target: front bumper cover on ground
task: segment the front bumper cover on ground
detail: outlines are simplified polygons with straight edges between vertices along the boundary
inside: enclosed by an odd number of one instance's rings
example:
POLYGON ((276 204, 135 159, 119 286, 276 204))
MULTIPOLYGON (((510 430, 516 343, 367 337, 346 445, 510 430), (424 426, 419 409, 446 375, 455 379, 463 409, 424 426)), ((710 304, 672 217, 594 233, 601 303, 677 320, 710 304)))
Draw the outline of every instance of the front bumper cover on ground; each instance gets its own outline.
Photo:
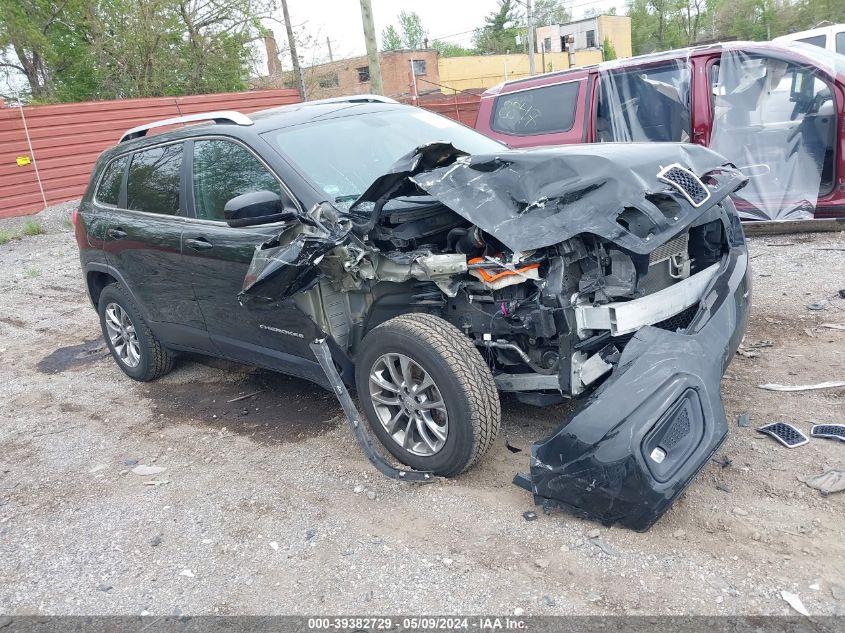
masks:
POLYGON ((640 532, 646 530, 670 507, 727 436, 727 420, 719 389, 722 375, 738 347, 745 329, 750 298, 747 251, 744 245, 732 248, 701 300, 702 308, 685 335, 648 326, 640 329, 625 347, 618 366, 605 383, 551 436, 532 445, 530 475, 517 475, 514 482, 532 492, 536 504, 556 505, 575 514, 609 524, 617 523, 640 532))

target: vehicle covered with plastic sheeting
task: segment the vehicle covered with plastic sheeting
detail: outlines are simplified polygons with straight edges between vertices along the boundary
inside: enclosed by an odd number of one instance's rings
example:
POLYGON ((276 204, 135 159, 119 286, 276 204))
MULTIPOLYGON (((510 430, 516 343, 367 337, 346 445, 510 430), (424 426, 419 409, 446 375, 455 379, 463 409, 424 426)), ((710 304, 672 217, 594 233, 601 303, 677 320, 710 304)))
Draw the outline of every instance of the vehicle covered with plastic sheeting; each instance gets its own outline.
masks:
POLYGON ((743 220, 798 220, 814 218, 845 218, 845 56, 805 44, 726 43, 653 54, 507 82, 484 92, 475 128, 514 147, 591 142, 689 142, 707 146, 722 154, 749 179, 748 185, 732 196, 743 220))

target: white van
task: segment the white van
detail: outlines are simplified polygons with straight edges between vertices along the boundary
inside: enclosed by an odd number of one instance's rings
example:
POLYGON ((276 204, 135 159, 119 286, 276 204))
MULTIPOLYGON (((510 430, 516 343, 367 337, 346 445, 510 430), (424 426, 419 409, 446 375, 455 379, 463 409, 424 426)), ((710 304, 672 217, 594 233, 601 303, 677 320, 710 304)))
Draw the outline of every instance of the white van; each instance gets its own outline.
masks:
POLYGON ((772 42, 801 42, 816 46, 841 54, 845 54, 845 24, 836 24, 794 33, 774 38, 772 42))

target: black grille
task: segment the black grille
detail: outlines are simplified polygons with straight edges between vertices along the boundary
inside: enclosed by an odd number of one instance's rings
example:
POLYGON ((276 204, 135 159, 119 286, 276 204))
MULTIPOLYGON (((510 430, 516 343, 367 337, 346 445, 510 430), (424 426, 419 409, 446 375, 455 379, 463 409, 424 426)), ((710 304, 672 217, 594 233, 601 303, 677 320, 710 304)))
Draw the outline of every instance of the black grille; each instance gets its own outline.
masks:
POLYGON ((785 446, 789 448, 793 448, 805 444, 810 440, 799 430, 790 424, 782 422, 775 422, 759 428, 758 432, 770 435, 776 439, 785 446))
POLYGON ((704 184, 691 172, 679 166, 675 165, 668 168, 660 174, 660 179, 673 186, 684 194, 693 205, 698 206, 704 203, 710 196, 709 192, 704 184))
POLYGON ((683 406, 675 417, 669 429, 664 436, 660 444, 665 449, 670 449, 683 439, 690 431, 691 425, 687 409, 683 406))

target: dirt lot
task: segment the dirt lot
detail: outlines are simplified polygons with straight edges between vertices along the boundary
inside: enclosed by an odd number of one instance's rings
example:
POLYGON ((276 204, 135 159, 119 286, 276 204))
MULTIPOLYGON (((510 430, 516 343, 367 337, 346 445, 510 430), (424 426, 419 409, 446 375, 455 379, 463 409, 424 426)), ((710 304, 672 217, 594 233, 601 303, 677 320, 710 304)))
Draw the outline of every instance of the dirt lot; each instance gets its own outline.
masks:
POLYGON ((505 399, 503 433, 490 454, 473 471, 455 480, 420 486, 395 483, 376 474, 353 442, 332 396, 311 384, 242 366, 196 357, 183 358, 173 373, 155 384, 134 384, 115 367, 102 342, 98 322, 84 292, 73 238, 58 210, 46 222, 48 234, 11 241, 0 248, 0 396, 4 415, 0 430, 0 614, 510 613, 521 608, 527 614, 792 614, 780 591, 796 593, 812 614, 845 614, 845 493, 823 497, 796 478, 845 465, 845 443, 818 439, 789 451, 754 430, 772 420, 791 421, 808 433, 812 422, 845 423, 845 388, 781 394, 756 387, 771 382, 798 384, 845 378, 845 331, 820 327, 824 323, 845 323, 845 302, 836 292, 845 286, 845 234, 753 238, 754 304, 746 345, 770 340, 753 358, 737 356, 722 384, 732 430, 718 457, 732 460, 728 466, 710 462, 684 496, 648 534, 606 528, 559 513, 526 522, 521 514, 534 508, 530 496, 509 482, 516 471, 527 469, 527 454, 507 451, 504 440, 521 449, 555 429, 567 408, 536 409, 505 399), (162 474, 141 477, 129 471, 137 464, 167 467, 162 474), (738 428, 737 414, 751 413, 751 428, 738 428), (230 399, 257 391, 258 395, 234 403, 230 399))

